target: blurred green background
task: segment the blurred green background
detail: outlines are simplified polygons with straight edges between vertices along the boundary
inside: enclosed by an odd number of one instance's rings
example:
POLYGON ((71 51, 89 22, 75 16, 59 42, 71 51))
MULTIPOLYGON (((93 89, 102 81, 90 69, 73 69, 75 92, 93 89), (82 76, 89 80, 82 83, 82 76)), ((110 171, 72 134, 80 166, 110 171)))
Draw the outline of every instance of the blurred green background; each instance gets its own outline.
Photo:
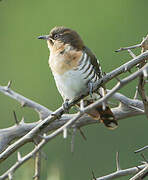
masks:
MULTIPOLYGON (((0 3, 0 85, 6 85, 9 80, 13 80, 12 88, 23 95, 40 103, 53 110, 61 106, 62 100, 56 88, 51 72, 48 67, 48 60, 49 52, 46 43, 43 41, 37 40, 37 36, 47 34, 55 26, 63 25, 69 27, 78 31, 87 46, 92 49, 100 60, 104 71, 108 72, 131 59, 127 52, 116 53, 113 51, 121 47, 136 44, 140 42, 143 36, 148 33, 148 15, 147 10, 148 4, 148 0, 114 0, 110 1, 100 0, 63 0, 59 1, 43 0, 2 0, 0 3)), ((90 169, 94 170, 96 177, 109 173, 115 170, 115 155, 116 151, 120 151, 120 160, 122 168, 132 167, 139 164, 141 159, 140 155, 135 155, 134 150, 147 144, 147 133, 148 121, 144 116, 126 119, 119 122, 119 128, 114 131, 107 130, 103 125, 94 125, 83 128, 84 132, 87 137, 86 143, 77 132, 75 143, 75 151, 73 155, 70 151, 70 145, 71 135, 65 140, 60 136, 53 140, 45 146, 43 150, 47 155, 47 160, 42 159, 42 180, 87 180, 91 179, 91 173, 90 169)), ((38 117, 33 111, 27 108, 22 109, 18 103, 6 96, 0 93, 0 128, 5 128, 14 124, 13 115, 12 111, 15 110, 19 119, 24 116, 26 122, 38 121, 38 117)), ((31 180, 33 175, 33 160, 30 160, 15 173, 15 179, 31 180)), ((136 81, 131 83, 120 91, 121 92, 131 97, 134 96, 136 81)), ((16 154, 0 165, 0 175, 16 161, 16 154)), ((27 145, 22 151, 23 155, 32 148, 27 145)), ((107 87, 111 88, 115 82, 113 82, 107 87)), ((122 179, 127 179, 127 177, 123 177, 122 179)), ((137 49, 137 53, 141 53, 137 49)))

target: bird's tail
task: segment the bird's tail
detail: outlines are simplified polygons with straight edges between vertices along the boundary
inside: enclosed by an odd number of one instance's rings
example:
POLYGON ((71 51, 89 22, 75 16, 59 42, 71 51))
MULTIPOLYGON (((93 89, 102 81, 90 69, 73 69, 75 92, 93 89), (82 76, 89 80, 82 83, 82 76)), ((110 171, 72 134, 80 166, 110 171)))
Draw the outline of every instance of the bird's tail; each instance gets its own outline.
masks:
MULTIPOLYGON (((98 120, 103 123, 104 123, 105 126, 110 129, 114 129, 117 128, 118 124, 116 119, 110 108, 106 103, 104 108, 102 105, 100 105, 92 109, 88 112, 86 113, 89 115, 94 119, 98 120)), ((93 96, 94 97, 86 97, 83 102, 84 102, 84 106, 87 106, 91 104, 96 100, 98 99, 98 94, 94 93, 93 96)), ((101 93, 102 95, 102 90, 101 93)), ((100 96, 102 96, 101 94, 100 96)))
POLYGON ((113 129, 117 128, 118 125, 117 121, 114 116, 110 108, 106 105, 105 109, 104 111, 103 106, 99 106, 89 111, 91 112, 88 112, 88 116, 89 115, 93 118, 99 120, 101 122, 103 122, 106 127, 110 129, 113 129))

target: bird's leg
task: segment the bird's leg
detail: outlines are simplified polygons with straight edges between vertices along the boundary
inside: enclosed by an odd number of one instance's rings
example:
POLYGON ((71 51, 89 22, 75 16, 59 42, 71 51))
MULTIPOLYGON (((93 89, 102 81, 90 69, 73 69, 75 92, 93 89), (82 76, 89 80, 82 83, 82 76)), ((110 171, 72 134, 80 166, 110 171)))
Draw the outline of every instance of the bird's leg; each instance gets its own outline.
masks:
POLYGON ((61 115, 58 115, 54 113, 51 113, 51 116, 53 116, 57 119, 60 119, 61 117, 61 115))
POLYGON ((93 90, 94 84, 92 81, 91 81, 88 82, 89 94, 92 99, 93 90))
POLYGON ((69 100, 70 99, 65 99, 62 105, 65 112, 69 112, 68 109, 68 108, 69 102, 68 104, 69 100))
POLYGON ((80 111, 83 111, 84 107, 84 101, 85 100, 81 99, 80 104, 80 111))
MULTIPOLYGON (((62 105, 63 108, 66 113, 68 113, 68 101, 70 100, 66 99, 65 99, 63 104, 62 105)), ((61 117, 59 114, 59 116, 56 114, 52 113, 51 115, 57 118, 58 119, 62 118, 61 117)))

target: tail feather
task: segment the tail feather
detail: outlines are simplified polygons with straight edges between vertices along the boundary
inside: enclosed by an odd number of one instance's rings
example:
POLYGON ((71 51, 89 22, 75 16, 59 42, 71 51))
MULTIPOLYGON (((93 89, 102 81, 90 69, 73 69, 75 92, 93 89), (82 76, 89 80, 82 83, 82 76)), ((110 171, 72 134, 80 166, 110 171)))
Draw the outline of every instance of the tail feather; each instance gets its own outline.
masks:
POLYGON ((118 125, 117 120, 116 120, 114 115, 113 114, 111 110, 107 105, 104 111, 102 106, 100 106, 95 109, 99 112, 100 120, 100 121, 104 123, 106 127, 111 128, 109 129, 113 129, 117 128, 118 125))
POLYGON ((110 129, 114 129, 117 128, 118 124, 116 119, 111 110, 107 105, 104 111, 102 106, 99 106, 95 108, 91 110, 91 111, 87 114, 91 116, 95 119, 100 120, 100 122, 104 123, 104 125, 110 129))

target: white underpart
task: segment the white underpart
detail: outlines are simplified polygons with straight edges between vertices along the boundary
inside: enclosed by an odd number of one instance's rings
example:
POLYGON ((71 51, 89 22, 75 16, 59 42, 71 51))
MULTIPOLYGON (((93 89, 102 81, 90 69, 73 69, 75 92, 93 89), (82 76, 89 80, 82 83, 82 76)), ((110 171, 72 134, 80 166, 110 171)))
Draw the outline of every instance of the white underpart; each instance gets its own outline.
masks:
MULTIPOLYGON (((93 73, 91 74, 88 79, 85 79, 85 78, 92 70, 93 66, 91 65, 89 69, 84 73, 86 69, 87 69, 90 64, 90 62, 89 57, 87 60, 87 54, 85 53, 82 60, 81 64, 77 70, 70 70, 66 72, 62 75, 56 74, 58 73, 53 73, 56 83, 58 89, 64 100, 67 99, 71 100, 72 99, 81 94, 87 87, 88 80, 95 74, 93 73), (85 64, 86 64, 84 68, 82 69, 81 69, 84 65, 85 64)), ((92 83, 94 81, 97 75, 92 79, 92 83)))
POLYGON ((84 80, 84 75, 82 75, 80 71, 70 70, 66 72, 62 75, 61 75, 55 73, 53 74, 56 82, 57 87, 59 91, 63 98, 64 99, 69 99, 69 100, 74 98, 80 94, 86 87, 86 80, 84 80))

